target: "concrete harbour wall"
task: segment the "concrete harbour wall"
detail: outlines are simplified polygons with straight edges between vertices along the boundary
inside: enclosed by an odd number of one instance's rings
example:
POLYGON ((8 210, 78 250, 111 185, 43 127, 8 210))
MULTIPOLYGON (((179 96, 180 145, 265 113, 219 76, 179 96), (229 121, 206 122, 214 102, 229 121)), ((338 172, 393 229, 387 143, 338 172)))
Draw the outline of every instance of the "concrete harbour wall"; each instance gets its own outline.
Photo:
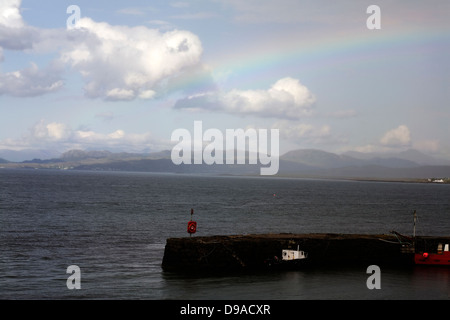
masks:
MULTIPOLYGON (((240 235, 173 238, 167 239, 162 265, 164 271, 224 271, 258 269, 267 268, 265 261, 276 256, 280 258, 283 249, 297 249, 297 246, 308 253, 308 261, 311 266, 344 265, 373 265, 412 266, 414 262, 412 251, 405 253, 405 242, 394 235, 336 234, 256 234, 254 235, 240 235)), ((416 239, 416 248, 435 252, 438 243, 450 243, 450 237, 421 237, 416 239)))

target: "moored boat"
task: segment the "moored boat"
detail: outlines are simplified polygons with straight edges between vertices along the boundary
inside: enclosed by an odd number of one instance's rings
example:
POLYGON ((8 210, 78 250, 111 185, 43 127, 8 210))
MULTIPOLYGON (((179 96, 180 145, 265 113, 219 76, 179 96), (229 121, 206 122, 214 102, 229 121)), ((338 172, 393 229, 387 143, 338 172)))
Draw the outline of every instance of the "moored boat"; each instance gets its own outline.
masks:
POLYGON ((414 258, 415 264, 420 265, 431 265, 450 266, 450 257, 449 244, 445 244, 444 249, 443 248, 443 243, 438 244, 437 252, 430 253, 428 252, 415 252, 414 258))
MULTIPOLYGON (((445 244, 445 246, 440 242, 437 247, 437 251, 431 253, 424 250, 419 252, 415 246, 414 261, 415 265, 423 265, 450 266, 450 257, 449 244, 445 244)), ((414 210, 414 234, 413 236, 415 241, 415 229, 417 218, 417 214, 414 210)))
MULTIPOLYGON (((413 236, 412 238, 401 234, 394 231, 390 231, 397 237, 398 243, 402 244, 401 252, 407 254, 413 254, 414 260, 414 264, 419 265, 423 265, 450 266, 450 255, 449 244, 437 243, 437 251, 430 252, 426 249, 427 245, 423 242, 419 249, 418 239, 416 239, 416 230, 417 214, 414 210, 414 225, 413 236)), ((441 240, 445 241, 444 239, 441 240)))
POLYGON ((265 262, 266 265, 270 267, 279 267, 288 268, 301 266, 305 264, 307 260, 308 253, 304 251, 299 249, 299 246, 297 246, 297 250, 283 249, 282 252, 281 259, 276 256, 272 259, 267 259, 265 262))

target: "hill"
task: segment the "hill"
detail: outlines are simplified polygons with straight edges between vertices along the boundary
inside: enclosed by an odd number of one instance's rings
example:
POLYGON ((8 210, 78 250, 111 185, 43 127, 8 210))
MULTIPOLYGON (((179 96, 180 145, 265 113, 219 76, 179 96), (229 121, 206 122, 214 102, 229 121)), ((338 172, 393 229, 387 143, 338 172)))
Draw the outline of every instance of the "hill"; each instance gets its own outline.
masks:
POLYGON ((415 163, 419 165, 450 165, 450 161, 446 160, 438 159, 414 149, 410 149, 397 153, 386 153, 382 154, 378 153, 366 153, 350 151, 343 154, 357 159, 368 160, 376 158, 387 159, 391 158, 392 159, 398 159, 407 160, 415 163))
POLYGON ((379 156, 375 156, 364 158, 362 156, 358 157, 352 156, 353 153, 348 153, 341 155, 313 149, 305 149, 301 150, 296 150, 288 152, 281 157, 282 160, 290 161, 315 167, 328 169, 333 168, 338 168, 356 166, 379 166, 391 168, 398 168, 419 166, 419 164, 413 161, 399 157, 392 156, 385 158, 379 156))
MULTIPOLYGON (((438 163, 438 161, 417 151, 412 150, 394 155, 370 155, 351 152, 343 154, 337 154, 315 149, 303 149, 288 152, 280 157, 278 176, 324 178, 378 179, 386 180, 405 179, 413 179, 446 178, 450 177, 450 165, 425 165, 427 160, 432 163, 438 163)), ((153 153, 115 153, 108 151, 95 151, 71 150, 64 153, 59 157, 45 160, 35 159, 18 163, 10 163, 3 159, 3 167, 20 168, 61 169, 82 170, 120 171, 149 172, 188 173, 207 174, 244 175, 259 175, 261 164, 252 165, 248 164, 242 165, 213 165, 201 164, 189 165, 185 164, 175 165, 170 158, 171 152, 167 150, 153 153)))

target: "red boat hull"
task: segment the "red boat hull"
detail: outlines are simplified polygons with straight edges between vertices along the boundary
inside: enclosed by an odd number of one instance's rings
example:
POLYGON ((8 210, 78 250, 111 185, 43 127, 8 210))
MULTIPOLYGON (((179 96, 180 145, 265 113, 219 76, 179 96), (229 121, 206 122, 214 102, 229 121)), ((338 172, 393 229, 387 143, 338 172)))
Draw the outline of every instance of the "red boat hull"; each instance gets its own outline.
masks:
POLYGON ((450 266, 450 253, 449 251, 445 251, 441 253, 416 253, 415 256, 415 264, 424 265, 445 265, 450 266))

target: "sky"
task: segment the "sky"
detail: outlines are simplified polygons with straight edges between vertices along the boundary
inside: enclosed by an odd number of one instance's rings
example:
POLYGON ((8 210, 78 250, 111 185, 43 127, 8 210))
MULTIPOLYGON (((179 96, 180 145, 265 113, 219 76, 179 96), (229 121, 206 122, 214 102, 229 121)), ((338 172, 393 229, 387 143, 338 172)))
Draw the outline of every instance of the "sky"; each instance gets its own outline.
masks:
POLYGON ((169 150, 173 147, 172 133, 181 127, 193 132, 194 121, 202 121, 203 129, 278 129, 280 134, 280 154, 290 150, 312 148, 338 153, 349 151, 391 153, 414 149, 444 159, 450 159, 449 125, 450 121, 450 2, 446 0, 419 1, 393 0, 358 1, 354 0, 214 0, 168 1, 0 0, 0 149, 18 150, 37 149, 61 153, 71 149, 146 152, 169 150), (374 4, 380 11, 367 10, 374 4))

